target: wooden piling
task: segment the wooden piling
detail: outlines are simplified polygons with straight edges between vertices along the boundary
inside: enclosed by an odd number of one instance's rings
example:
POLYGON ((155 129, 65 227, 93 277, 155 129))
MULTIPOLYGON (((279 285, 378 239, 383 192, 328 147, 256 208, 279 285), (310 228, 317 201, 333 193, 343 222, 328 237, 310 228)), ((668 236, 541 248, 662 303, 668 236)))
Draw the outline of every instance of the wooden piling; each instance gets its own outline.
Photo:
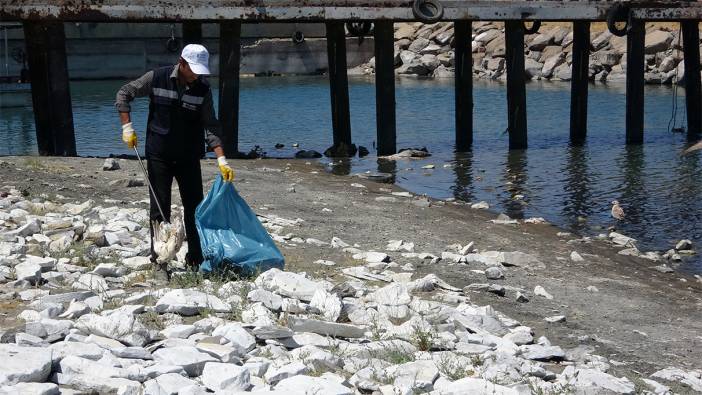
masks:
POLYGON ((200 22, 192 21, 187 21, 182 24, 182 30, 183 46, 190 44, 202 44, 202 25, 200 22))
POLYGON ((74 129, 65 43, 65 34, 63 22, 33 22, 24 22, 24 35, 31 80, 31 87, 38 151, 39 155, 77 156, 74 129))
POLYGON ((395 96, 394 53, 394 38, 393 23, 389 21, 375 21, 374 26, 376 105, 377 149, 378 156, 389 155, 396 153, 396 119, 395 96))
POLYGON ((460 152, 469 150, 472 146, 473 140, 473 112, 472 57, 471 34, 472 26, 470 21, 455 21, 454 26, 455 48, 455 95, 456 151, 460 152))
POLYGON ((524 35, 523 22, 516 20, 505 21, 505 32, 507 83, 509 149, 518 149, 527 148, 527 119, 526 104, 524 42, 524 35))
POLYGON ((339 147, 342 143, 349 147, 351 146, 351 132, 349 102, 347 68, 345 40, 345 31, 343 22, 334 21, 326 23, 326 34, 331 103, 333 134, 334 147, 339 147))
POLYGON ((698 21, 694 20, 681 21, 684 55, 686 103, 687 123, 687 136, 689 141, 696 141, 701 137, 702 129, 702 119, 700 65, 700 55, 699 46, 700 36, 699 32, 698 21))
POLYGON ((220 30, 219 51, 219 116, 222 132, 223 148, 227 157, 233 158, 238 156, 238 131, 239 109, 239 93, 240 51, 241 22, 234 20, 219 23, 220 30))
POLYGON ((641 20, 633 19, 631 23, 630 29, 627 35, 626 98, 626 144, 639 144, 643 143, 644 124, 644 92, 645 38, 645 23, 641 20))
POLYGON ((590 21, 574 21, 573 28, 572 69, 570 115, 570 134, 571 144, 580 145, 584 143, 587 133, 588 84, 589 80, 590 29, 590 21))

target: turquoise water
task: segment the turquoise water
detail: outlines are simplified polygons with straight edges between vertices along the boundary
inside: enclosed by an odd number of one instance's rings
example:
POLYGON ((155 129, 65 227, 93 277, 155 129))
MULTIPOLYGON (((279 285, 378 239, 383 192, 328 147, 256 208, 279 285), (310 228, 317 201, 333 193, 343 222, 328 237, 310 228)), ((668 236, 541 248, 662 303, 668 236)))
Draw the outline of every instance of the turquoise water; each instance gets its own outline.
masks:
MULTIPOLYGON (((670 87, 646 86, 645 145, 627 148, 624 139, 624 85, 591 85, 589 100, 589 134, 585 147, 570 147, 568 141, 570 88, 568 83, 531 83, 527 84, 529 149, 522 151, 507 150, 505 89, 502 83, 474 81, 474 147, 471 153, 454 154, 454 100, 453 81, 401 79, 396 84, 398 147, 426 147, 434 155, 422 161, 400 162, 390 169, 372 156, 340 164, 328 164, 330 171, 341 173, 377 170, 395 172, 397 183, 411 191, 439 198, 454 197, 468 201, 486 200, 496 209, 518 218, 540 216, 565 228, 587 235, 600 233, 614 223, 609 214, 611 200, 619 200, 627 213, 627 219, 616 226, 624 233, 638 239, 641 249, 667 250, 682 238, 690 238, 702 251, 702 152, 680 158, 679 153, 686 143, 684 134, 669 133, 673 93, 670 87), (425 164, 435 164, 434 170, 420 169, 425 164)), ((290 145, 298 143, 301 149, 325 150, 332 142, 328 80, 324 77, 269 77, 242 79, 240 118, 240 150, 245 151, 259 145, 271 156, 292 156, 295 151, 290 145), (285 144, 286 148, 275 150, 275 143, 285 144)), ((101 156, 130 153, 121 143, 119 123, 113 104, 115 93, 122 81, 83 82, 71 83, 78 154, 101 156)), ((353 141, 372 150, 375 138, 375 90, 372 79, 351 79, 350 90, 353 141)), ((0 155, 36 153, 32 109, 3 109, 0 118, 0 155)), ((143 99, 133 106, 133 119, 137 128, 143 130, 146 118, 147 100, 143 99)), ((702 260, 694 256, 681 266, 680 270, 702 273, 702 260)), ((684 93, 680 90, 678 124, 684 124, 684 93)))

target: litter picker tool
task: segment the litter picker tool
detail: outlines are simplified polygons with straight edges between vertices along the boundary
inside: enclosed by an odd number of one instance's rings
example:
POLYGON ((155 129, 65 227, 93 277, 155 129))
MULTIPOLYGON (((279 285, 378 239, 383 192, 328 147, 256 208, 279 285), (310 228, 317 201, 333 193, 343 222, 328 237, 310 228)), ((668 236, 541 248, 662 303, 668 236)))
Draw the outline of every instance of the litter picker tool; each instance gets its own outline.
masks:
POLYGON ((156 204, 160 214, 163 221, 167 223, 170 222, 166 218, 151 183, 147 173, 146 167, 145 167, 137 149, 135 145, 133 148, 137 157, 139 163, 143 171, 146 182, 156 204))

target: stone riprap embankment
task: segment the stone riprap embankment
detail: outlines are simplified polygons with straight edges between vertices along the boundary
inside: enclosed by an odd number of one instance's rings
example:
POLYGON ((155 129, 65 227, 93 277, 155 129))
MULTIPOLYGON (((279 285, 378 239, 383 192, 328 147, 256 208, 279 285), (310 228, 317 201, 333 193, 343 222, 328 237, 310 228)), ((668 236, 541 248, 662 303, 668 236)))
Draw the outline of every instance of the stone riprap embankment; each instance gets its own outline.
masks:
MULTIPOLYGON (((452 23, 440 23, 429 25, 418 23, 397 23, 395 27, 395 72, 399 75, 439 77, 454 77, 454 32, 452 23)), ((571 73, 573 35, 570 26, 544 24, 536 34, 525 35, 525 74, 528 79, 537 80, 570 81, 571 73)), ((682 81, 684 77, 683 51, 675 48, 680 43, 679 31, 670 27, 648 24, 645 39, 645 82, 652 84, 670 84, 682 81)), ((473 22, 472 38, 473 73, 476 78, 499 80, 506 79, 504 24, 496 22, 473 22)), ((625 81, 626 75, 627 48, 626 37, 616 37, 604 28, 591 30, 591 53, 589 63, 589 76, 592 81, 603 82, 614 82, 625 81)), ((367 63, 350 70, 350 74, 365 75, 374 73, 374 58, 367 63)))
MULTIPOLYGON (((516 303, 525 306, 554 298, 545 286, 532 289, 495 284, 518 267, 540 266, 538 259, 524 252, 492 252, 475 243, 449 245, 443 251, 420 252, 413 241, 389 240, 385 248, 372 250, 330 234, 325 240, 309 237, 307 221, 264 212, 258 217, 288 257, 301 248, 313 248, 323 257, 342 256, 354 263, 345 267, 328 258, 313 263, 321 268, 338 267, 338 277, 322 277, 302 272, 270 270, 250 279, 235 279, 214 275, 209 278, 181 270, 186 246, 178 254, 171 283, 159 286, 152 281, 148 256, 149 236, 145 203, 105 199, 98 201, 43 195, 27 197, 29 193, 7 185, 0 187, 0 310, 6 315, 16 314, 15 325, 0 328, 0 393, 191 394, 250 392, 277 394, 487 394, 576 393, 669 393, 669 387, 702 392, 702 371, 686 368, 666 368, 631 379, 610 372, 619 362, 601 356, 590 346, 562 347, 549 341, 549 332, 538 331, 490 307, 470 301, 476 293, 508 294, 516 303), (462 265, 485 277, 486 283, 456 288, 435 274, 420 275, 415 267, 428 261, 462 265)), ((544 319, 549 323, 562 326, 567 316, 552 314, 544 319)), ((116 196, 135 187, 115 184, 116 196)), ((406 192, 392 195, 396 198, 414 198, 406 192)), ((418 199, 417 206, 428 207, 426 199, 418 199)), ((261 174, 279 170, 260 167, 261 174)))

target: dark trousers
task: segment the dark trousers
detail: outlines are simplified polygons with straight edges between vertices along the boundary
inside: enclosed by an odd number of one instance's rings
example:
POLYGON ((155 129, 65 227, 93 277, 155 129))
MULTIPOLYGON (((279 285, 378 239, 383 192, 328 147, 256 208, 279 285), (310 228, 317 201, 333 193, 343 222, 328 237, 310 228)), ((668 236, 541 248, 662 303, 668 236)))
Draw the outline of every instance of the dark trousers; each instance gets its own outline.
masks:
MULTIPOLYGON (((147 161, 148 175, 155 194, 166 218, 162 218, 152 194, 150 194, 150 221, 170 221, 171 211, 171 191, 173 179, 177 181, 184 210, 184 222, 188 245, 188 252, 186 259, 188 265, 199 266, 203 260, 199 237, 195 223, 195 210, 198 204, 203 200, 202 177, 199 159, 171 160, 162 159, 151 156, 147 161)), ((152 262, 156 257, 153 247, 153 227, 151 227, 151 250, 152 262)))

